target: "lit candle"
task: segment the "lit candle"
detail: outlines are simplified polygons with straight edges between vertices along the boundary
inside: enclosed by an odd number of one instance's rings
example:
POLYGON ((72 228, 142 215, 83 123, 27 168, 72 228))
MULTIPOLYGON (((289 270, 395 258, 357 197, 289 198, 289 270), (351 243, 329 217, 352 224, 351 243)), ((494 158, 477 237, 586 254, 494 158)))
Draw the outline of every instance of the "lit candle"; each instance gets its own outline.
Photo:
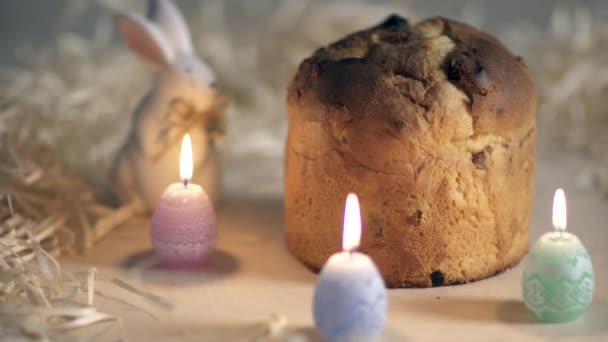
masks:
POLYGON ((567 220, 565 195, 562 189, 558 189, 555 194, 553 206, 553 224, 556 231, 546 233, 540 238, 531 251, 525 265, 522 287, 524 300, 528 309, 533 317, 539 320, 550 322, 561 322, 570 321, 578 318, 586 311, 592 300, 594 285, 594 277, 591 260, 585 248, 579 239, 573 234, 565 232, 567 220))
POLYGON ((373 340, 380 334, 385 320, 387 305, 386 291, 384 282, 376 266, 369 257, 356 251, 359 246, 361 234, 361 215, 357 195, 349 194, 346 201, 343 229, 343 252, 332 255, 323 267, 320 273, 314 294, 314 318, 317 329, 324 338, 329 341, 373 340))
POLYGON ((180 174, 182 182, 169 185, 162 195, 154 210, 151 225, 151 236, 152 244, 162 266, 174 268, 190 268, 202 265, 214 249, 217 237, 216 215, 212 203, 203 189, 198 185, 190 183, 193 173, 192 150, 190 137, 187 133, 183 139, 180 160, 180 174))

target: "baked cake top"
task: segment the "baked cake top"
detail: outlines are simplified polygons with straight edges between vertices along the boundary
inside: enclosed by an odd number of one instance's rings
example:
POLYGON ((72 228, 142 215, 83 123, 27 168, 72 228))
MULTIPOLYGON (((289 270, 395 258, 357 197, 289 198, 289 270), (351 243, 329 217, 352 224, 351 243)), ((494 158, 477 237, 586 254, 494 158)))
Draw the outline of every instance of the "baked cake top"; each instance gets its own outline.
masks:
POLYGON ((534 120, 536 108, 536 92, 526 66, 520 57, 514 55, 494 37, 463 23, 440 17, 431 18, 411 26, 406 19, 393 14, 377 26, 351 34, 336 42, 318 50, 310 57, 303 61, 295 78, 290 85, 288 102, 306 106, 313 106, 313 110, 299 112, 310 120, 335 120, 350 122, 368 115, 387 118, 392 126, 399 130, 419 126, 418 120, 433 110, 433 103, 447 94, 451 96, 456 92, 445 92, 445 86, 457 88, 471 116, 474 134, 495 133, 520 127, 534 120), (324 110, 314 110, 320 106, 324 110))

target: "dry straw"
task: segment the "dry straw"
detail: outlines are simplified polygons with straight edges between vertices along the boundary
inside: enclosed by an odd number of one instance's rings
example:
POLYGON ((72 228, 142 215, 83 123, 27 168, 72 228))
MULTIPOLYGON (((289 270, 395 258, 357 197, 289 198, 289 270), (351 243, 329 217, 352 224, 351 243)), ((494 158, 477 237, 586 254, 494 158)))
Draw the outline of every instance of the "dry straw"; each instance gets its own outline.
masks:
MULTIPOLYGON (((66 338, 71 331, 85 329, 99 323, 107 322, 112 325, 104 327, 104 333, 119 326, 120 318, 97 310, 93 305, 95 296, 100 291, 95 289, 96 269, 91 267, 88 272, 73 274, 64 270, 55 257, 64 247, 71 246, 72 233, 66 227, 66 216, 52 215, 38 219, 24 216, 16 211, 20 208, 24 208, 23 203, 36 202, 20 192, 18 196, 6 195, 2 198, 8 205, 0 207, 0 327, 3 338, 10 339, 26 338, 47 340, 61 337, 66 338), (24 198, 23 202, 15 203, 16 197, 24 198)), ((167 310, 172 309, 172 304, 162 298, 137 288, 116 277, 102 275, 102 279, 146 300, 160 308, 167 310)), ((30 206, 25 212, 37 209, 30 206)), ((80 337, 88 335, 81 332, 80 337)))

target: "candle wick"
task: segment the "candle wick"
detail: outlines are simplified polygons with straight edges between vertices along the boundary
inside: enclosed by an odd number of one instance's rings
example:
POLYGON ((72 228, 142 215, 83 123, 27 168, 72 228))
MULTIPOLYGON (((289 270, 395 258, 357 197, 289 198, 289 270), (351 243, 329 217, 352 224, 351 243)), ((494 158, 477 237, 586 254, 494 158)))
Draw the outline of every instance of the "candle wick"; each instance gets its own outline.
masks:
POLYGON ((352 261, 354 253, 358 250, 357 249, 355 246, 354 248, 352 248, 348 250, 349 257, 352 261))
POLYGON ((554 232, 556 232, 559 238, 562 239, 564 238, 564 229, 560 229, 558 226, 554 226, 554 232))
POLYGON ((187 188, 189 181, 187 178, 184 178, 183 181, 184 187, 187 188))

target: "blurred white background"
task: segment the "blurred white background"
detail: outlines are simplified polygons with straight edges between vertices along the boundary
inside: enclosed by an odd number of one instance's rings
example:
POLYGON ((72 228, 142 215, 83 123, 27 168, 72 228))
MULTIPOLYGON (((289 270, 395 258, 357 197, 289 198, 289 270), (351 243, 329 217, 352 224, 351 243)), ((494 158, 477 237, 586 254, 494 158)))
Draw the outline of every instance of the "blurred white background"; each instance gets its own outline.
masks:
MULTIPOLYGON (((36 46, 43 46, 53 34, 67 29, 84 33, 92 31, 91 18, 98 13, 98 7, 86 5, 92 1, 74 0, 8 0, 0 2, 0 63, 14 60, 14 48, 20 43, 29 42, 36 46), (73 8, 72 13, 75 17, 63 18, 71 15, 64 10, 69 7, 73 8), (83 9, 83 13, 78 12, 83 9)), ((594 14, 601 18, 608 18, 608 0, 579 0, 575 1, 553 0, 506 0, 453 0, 449 1, 439 0, 420 0, 396 1, 380 0, 374 2, 383 5, 399 4, 393 7, 398 8, 405 4, 408 8, 412 8, 419 18, 436 15, 440 15, 455 18, 461 18, 463 13, 481 18, 483 28, 493 33, 499 33, 505 27, 521 22, 534 22, 541 26, 547 26, 554 8, 559 5, 572 7, 576 5, 589 7, 594 14)), ((242 0, 206 0, 224 3, 228 13, 235 15, 234 20, 242 20, 246 18, 236 16, 246 14, 252 25, 251 30, 264 23, 255 20, 264 18, 268 11, 283 0, 258 0, 254 1, 242 0)), ((178 5, 184 9, 194 8, 204 1, 190 0, 177 0, 178 5)), ((348 4, 362 1, 354 0, 318 0, 310 2, 330 2, 348 4)), ((399 13, 407 17, 407 13, 399 13)))

